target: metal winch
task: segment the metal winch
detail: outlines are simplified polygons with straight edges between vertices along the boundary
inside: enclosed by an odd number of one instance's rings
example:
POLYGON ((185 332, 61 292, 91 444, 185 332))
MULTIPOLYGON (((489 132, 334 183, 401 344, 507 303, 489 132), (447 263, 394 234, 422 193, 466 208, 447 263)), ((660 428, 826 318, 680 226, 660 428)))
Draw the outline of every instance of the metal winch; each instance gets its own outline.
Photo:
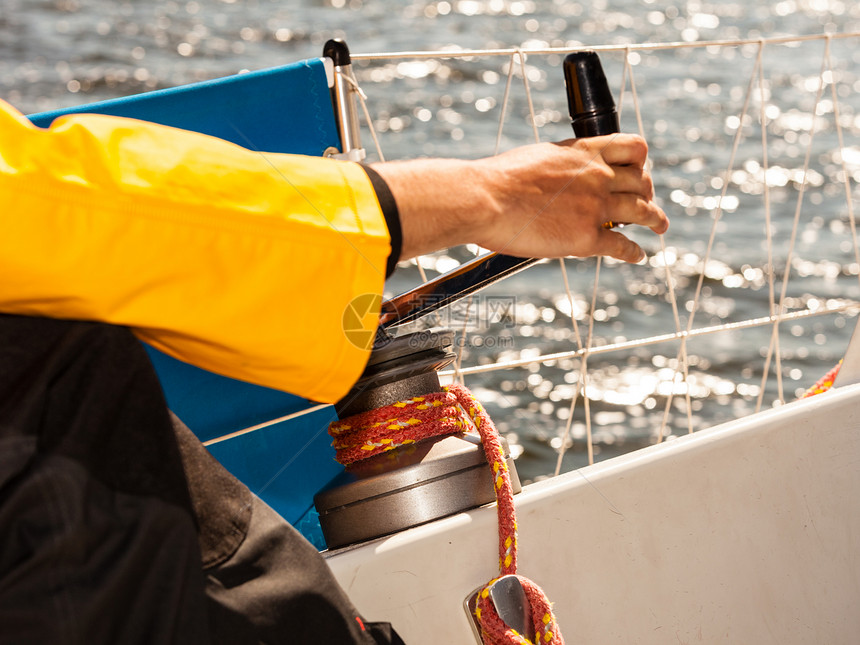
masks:
MULTIPOLYGON (((350 465, 314 498, 324 537, 329 548, 336 548, 389 534, 494 501, 493 476, 478 437, 470 432, 426 439, 385 452, 350 465)), ((452 363, 456 356, 450 351, 455 336, 451 330, 433 329, 385 339, 375 347, 364 374, 347 396, 335 405, 338 416, 343 418, 417 396, 442 391, 437 372, 452 363)), ((515 493, 521 489, 507 444, 502 442, 515 493)))

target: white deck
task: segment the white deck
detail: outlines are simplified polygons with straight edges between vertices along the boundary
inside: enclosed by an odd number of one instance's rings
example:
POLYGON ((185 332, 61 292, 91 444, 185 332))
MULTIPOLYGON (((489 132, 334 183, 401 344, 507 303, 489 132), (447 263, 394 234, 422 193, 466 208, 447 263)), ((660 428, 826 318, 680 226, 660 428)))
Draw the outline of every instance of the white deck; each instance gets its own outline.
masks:
MULTIPOLYGON (((520 539, 519 573, 539 583, 553 603, 567 643, 728 643, 838 645, 860 643, 860 385, 854 385, 630 454, 527 487, 517 498, 520 539)), ((328 563, 367 619, 391 621, 408 644, 475 643, 462 603, 468 593, 498 574, 495 506, 454 516, 389 537, 328 555, 328 563)))

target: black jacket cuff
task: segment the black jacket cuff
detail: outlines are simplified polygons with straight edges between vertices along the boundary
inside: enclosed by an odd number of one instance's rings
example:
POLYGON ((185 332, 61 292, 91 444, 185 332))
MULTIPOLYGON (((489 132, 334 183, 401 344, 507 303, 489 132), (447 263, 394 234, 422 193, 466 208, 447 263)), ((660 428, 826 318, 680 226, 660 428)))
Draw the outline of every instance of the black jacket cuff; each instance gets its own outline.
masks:
POLYGON ((391 250, 386 267, 386 277, 390 276, 394 271, 398 262, 402 248, 402 232, 398 208, 393 195, 384 179, 368 165, 361 165, 368 176, 375 192, 388 228, 391 246, 391 250))

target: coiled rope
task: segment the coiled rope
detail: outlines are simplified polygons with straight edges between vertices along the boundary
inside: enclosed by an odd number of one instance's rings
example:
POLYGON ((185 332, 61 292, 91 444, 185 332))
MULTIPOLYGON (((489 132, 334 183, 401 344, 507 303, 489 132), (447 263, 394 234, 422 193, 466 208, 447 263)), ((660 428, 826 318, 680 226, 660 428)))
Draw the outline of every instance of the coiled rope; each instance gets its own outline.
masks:
MULTIPOLYGON (((431 437, 477 430, 481 438, 484 452, 493 472, 499 531, 499 575, 517 575, 517 527, 510 475, 498 432, 486 411, 465 386, 453 383, 439 392, 411 398, 333 422, 329 428, 339 462, 345 465, 431 437)), ((476 616, 481 626, 484 642, 488 645, 539 643, 543 645, 563 645, 563 639, 547 598, 537 585, 522 576, 518 577, 530 604, 536 639, 531 641, 507 626, 499 617, 489 597, 489 588, 498 578, 491 580, 478 595, 476 616)))

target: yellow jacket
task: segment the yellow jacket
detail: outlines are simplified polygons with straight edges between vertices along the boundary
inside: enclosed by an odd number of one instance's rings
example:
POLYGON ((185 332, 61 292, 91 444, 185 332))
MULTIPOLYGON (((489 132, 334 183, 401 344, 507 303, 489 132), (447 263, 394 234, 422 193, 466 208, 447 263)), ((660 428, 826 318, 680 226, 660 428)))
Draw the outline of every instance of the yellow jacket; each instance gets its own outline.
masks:
POLYGON ((37 128, 11 107, 0 100, 0 312, 103 321, 131 327, 140 338, 168 354, 217 373, 328 402, 341 398, 360 374, 367 360, 367 349, 355 346, 343 332, 343 314, 353 297, 382 292, 390 241, 382 212, 367 175, 357 164, 302 156, 255 153, 212 137, 126 119, 92 115, 62 117, 48 130, 37 128))

